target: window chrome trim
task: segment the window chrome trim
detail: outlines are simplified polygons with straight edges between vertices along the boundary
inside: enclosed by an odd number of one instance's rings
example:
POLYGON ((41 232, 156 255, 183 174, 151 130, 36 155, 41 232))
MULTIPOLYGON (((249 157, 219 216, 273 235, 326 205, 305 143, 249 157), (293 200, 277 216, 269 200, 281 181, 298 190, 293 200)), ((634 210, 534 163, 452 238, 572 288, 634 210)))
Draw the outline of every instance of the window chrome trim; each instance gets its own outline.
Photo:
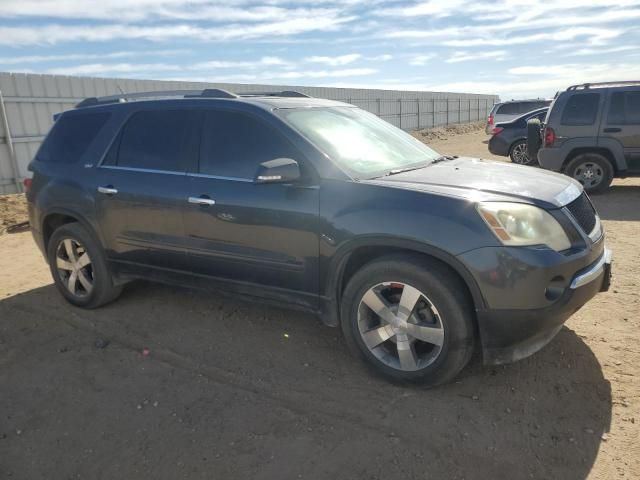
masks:
POLYGON ((202 178, 206 178, 220 180, 224 180, 240 182, 247 183, 254 183, 254 180, 252 179, 242 177, 238 177, 220 176, 207 174, 195 173, 187 173, 187 176, 191 177, 202 178))
POLYGON ((151 173, 165 174, 172 175, 185 176, 187 172, 169 171, 163 170, 142 168, 132 167, 126 167, 114 165, 99 165, 98 168, 108 169, 113 170, 118 170, 138 172, 151 173))

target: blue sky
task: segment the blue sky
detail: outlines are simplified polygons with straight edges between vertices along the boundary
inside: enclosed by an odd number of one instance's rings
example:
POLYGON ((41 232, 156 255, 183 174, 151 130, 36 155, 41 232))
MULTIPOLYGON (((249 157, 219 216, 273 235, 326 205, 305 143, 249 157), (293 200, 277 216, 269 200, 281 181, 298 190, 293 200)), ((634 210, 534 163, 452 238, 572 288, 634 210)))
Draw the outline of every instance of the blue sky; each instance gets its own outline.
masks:
POLYGON ((572 83, 640 79, 640 0, 494 0, 490 2, 459 0, 412 2, 364 0, 243 1, 183 0, 0 0, 0 70, 7 71, 114 77, 302 85, 311 85, 491 93, 505 98, 548 97, 572 83))

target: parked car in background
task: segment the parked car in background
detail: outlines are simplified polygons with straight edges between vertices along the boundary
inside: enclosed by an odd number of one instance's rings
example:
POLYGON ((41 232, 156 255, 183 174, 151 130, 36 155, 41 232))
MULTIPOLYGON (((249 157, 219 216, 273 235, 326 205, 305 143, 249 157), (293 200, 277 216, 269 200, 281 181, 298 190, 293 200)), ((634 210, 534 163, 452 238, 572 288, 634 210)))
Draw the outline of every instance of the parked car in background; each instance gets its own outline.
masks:
POLYGON ((625 81, 575 85, 558 94, 552 103, 544 125, 531 120, 528 135, 529 150, 533 156, 537 152, 538 162, 543 168, 564 173, 580 182, 586 191, 596 193, 606 190, 614 177, 640 176, 640 81, 625 81))
POLYGON ((509 122, 528 112, 550 105, 551 100, 537 99, 530 100, 514 100, 495 104, 489 114, 487 119, 487 123, 485 129, 485 133, 490 135, 494 126, 499 123, 509 122))
POLYGON ((527 149, 527 122, 531 119, 536 119, 543 121, 546 116, 548 111, 548 107, 544 107, 527 113, 510 122, 502 123, 497 124, 492 130, 492 136, 489 141, 488 146, 489 151, 495 155, 509 157, 513 163, 525 165, 537 164, 537 159, 529 157, 527 149))
MULTIPOLYGON (((209 88, 202 91, 141 93, 89 99, 59 116, 30 165, 34 175, 27 197, 32 235, 48 263, 57 289, 69 303, 93 309, 114 300, 128 281, 140 278, 234 293, 247 301, 259 300, 314 312, 328 325, 340 326, 351 351, 387 378, 435 385, 453 379, 480 346, 486 363, 501 364, 529 356, 547 344, 576 310, 609 285, 611 255, 596 211, 578 183, 559 174, 497 162, 442 156, 404 131, 352 105, 286 92, 241 94, 209 88)), ((247 355, 261 355, 239 338, 221 338, 211 324, 211 342, 232 342, 247 355)))

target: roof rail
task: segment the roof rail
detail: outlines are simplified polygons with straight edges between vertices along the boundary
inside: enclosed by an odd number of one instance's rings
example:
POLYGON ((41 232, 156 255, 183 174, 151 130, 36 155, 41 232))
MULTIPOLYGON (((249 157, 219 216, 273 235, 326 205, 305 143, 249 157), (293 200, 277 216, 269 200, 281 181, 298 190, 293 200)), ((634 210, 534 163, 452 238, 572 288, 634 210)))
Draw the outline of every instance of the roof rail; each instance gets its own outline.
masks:
POLYGON ((124 103, 133 100, 138 100, 156 98, 167 98, 171 97, 186 98, 238 98, 238 95, 222 89, 210 88, 212 89, 194 90, 155 91, 153 92, 140 92, 99 97, 89 97, 78 103, 74 108, 79 108, 116 103, 124 103))
POLYGON ((289 90, 274 92, 254 92, 238 93, 237 95, 241 97, 267 96, 276 97, 292 97, 311 98, 311 96, 297 91, 289 90))
POLYGON ((566 91, 571 91, 581 89, 589 89, 593 87, 599 88, 603 87, 612 86, 631 86, 636 85, 640 86, 640 81, 613 81, 609 82, 587 83, 569 86, 566 91))

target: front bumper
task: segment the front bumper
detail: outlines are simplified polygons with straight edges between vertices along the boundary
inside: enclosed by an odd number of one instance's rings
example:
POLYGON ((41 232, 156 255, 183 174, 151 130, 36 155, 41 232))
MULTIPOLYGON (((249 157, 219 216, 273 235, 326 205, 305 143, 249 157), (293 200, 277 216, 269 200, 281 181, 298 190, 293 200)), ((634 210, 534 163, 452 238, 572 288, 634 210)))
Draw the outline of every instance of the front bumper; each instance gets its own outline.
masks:
MULTIPOLYGON (((545 298, 547 305, 539 307, 531 305, 526 308, 490 308, 477 310, 478 323, 483 352, 483 356, 485 364, 498 364, 509 363, 529 356, 544 347, 558 332, 566 320, 599 292, 608 290, 610 284, 612 255, 610 250, 602 245, 598 257, 584 268, 578 270, 563 283, 557 280, 544 284, 545 298)), ((535 277, 538 283, 530 284, 530 288, 540 288, 540 275, 555 275, 556 280, 569 266, 562 265, 549 267, 535 277)), ((531 303, 541 303, 539 299, 532 299, 531 303)), ((508 290, 503 295, 508 296, 508 290)))

